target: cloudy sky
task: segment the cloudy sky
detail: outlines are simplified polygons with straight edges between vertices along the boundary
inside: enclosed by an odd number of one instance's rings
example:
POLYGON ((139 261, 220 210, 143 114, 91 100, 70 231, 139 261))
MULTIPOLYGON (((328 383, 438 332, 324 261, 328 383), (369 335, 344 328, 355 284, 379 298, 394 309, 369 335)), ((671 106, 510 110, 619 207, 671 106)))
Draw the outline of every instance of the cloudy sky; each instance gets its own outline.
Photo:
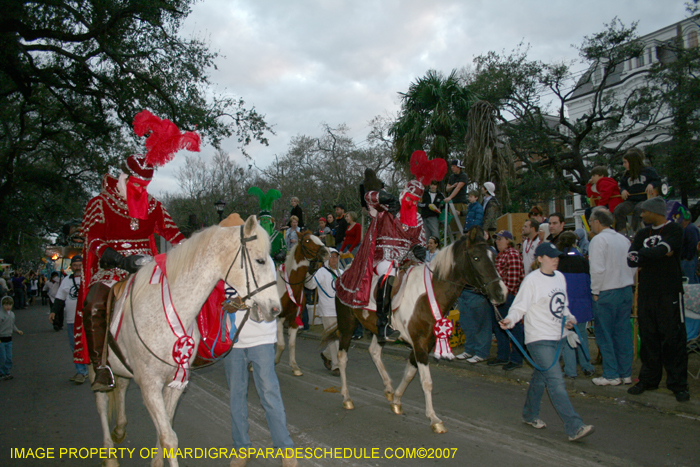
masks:
MULTIPOLYGON (((401 107, 397 92, 405 92, 412 81, 433 69, 447 73, 471 64, 474 57, 490 51, 511 51, 521 40, 531 45, 530 58, 551 61, 577 59, 577 51, 571 46, 580 44, 585 36, 599 31, 616 16, 627 25, 638 20, 638 34, 644 35, 681 20, 686 16, 684 0, 566 0, 402 0, 200 0, 183 26, 183 36, 195 35, 209 42, 211 49, 220 52, 216 70, 212 70, 213 92, 243 97, 249 107, 254 106, 276 130, 267 147, 255 143, 249 150, 259 168, 268 165, 275 155, 284 153, 292 136, 303 134, 319 136, 321 122, 334 126, 344 123, 350 127, 349 135, 360 145, 368 133, 368 121, 378 115, 395 115, 401 107)), ((184 161, 184 153, 159 171, 149 188, 152 193, 180 191, 173 175, 184 161)), ((224 149, 241 164, 247 163, 232 140, 224 143, 224 149)), ((201 151, 204 158, 212 157, 214 149, 208 145, 201 151)))

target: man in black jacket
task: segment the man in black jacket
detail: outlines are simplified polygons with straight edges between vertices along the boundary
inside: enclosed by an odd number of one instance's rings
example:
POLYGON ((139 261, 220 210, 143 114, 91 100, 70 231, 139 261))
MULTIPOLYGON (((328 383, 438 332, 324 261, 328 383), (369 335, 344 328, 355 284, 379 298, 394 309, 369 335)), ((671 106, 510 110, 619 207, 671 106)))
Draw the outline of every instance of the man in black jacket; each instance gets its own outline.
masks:
POLYGON ((334 206, 336 218, 336 228, 334 238, 335 236, 336 245, 340 245, 343 243, 348 225, 347 221, 345 219, 345 206, 342 204, 337 204, 334 206))
POLYGON ((423 219, 426 239, 432 236, 439 238, 439 215, 441 211, 441 206, 444 205, 444 195, 438 191, 438 182, 433 180, 430 184, 429 190, 424 192, 421 200, 417 205, 421 210, 421 215, 423 219))
POLYGON ((642 367, 639 374, 639 382, 627 391, 634 396, 658 388, 664 367, 667 375, 666 385, 675 395, 678 402, 688 401, 690 397, 687 380, 688 357, 686 351, 686 332, 681 304, 683 290, 680 254, 683 238, 683 229, 679 224, 666 220, 666 201, 659 196, 645 201, 641 205, 641 217, 644 222, 651 225, 637 232, 629 251, 627 260, 629 267, 639 267, 638 319, 640 336, 643 343, 641 349, 642 367))

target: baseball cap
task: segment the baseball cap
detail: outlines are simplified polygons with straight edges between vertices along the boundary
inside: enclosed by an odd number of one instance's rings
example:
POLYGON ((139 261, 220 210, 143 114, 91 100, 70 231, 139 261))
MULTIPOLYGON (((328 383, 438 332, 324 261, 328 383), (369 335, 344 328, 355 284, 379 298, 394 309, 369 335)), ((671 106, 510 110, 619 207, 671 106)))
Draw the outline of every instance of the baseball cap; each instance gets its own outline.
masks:
POLYGON ((339 203, 335 205, 334 204, 333 208, 340 208, 344 210, 346 210, 345 206, 341 203, 339 203))
POLYGON ((327 219, 324 217, 320 217, 322 218, 319 218, 318 222, 322 222, 327 223, 327 219))
POLYGON ((76 262, 82 262, 83 260, 82 256, 80 255, 76 255, 71 258, 71 262, 70 263, 72 264, 76 262))
POLYGON ((552 243, 548 242, 543 242, 536 248, 535 252, 535 256, 547 256, 551 258, 555 258, 561 256, 563 253, 556 248, 552 243))
POLYGON ((457 159, 455 159, 451 161, 451 165, 454 165, 458 167, 459 168, 464 168, 464 166, 461 160, 457 159))
POLYGON ((510 240, 513 240, 513 236, 512 235, 509 231, 505 230, 501 230, 494 235, 497 237, 501 237, 506 238, 510 240))
POLYGON ((329 250, 329 254, 335 253, 339 255, 339 251, 337 249, 330 247, 327 249, 329 250))

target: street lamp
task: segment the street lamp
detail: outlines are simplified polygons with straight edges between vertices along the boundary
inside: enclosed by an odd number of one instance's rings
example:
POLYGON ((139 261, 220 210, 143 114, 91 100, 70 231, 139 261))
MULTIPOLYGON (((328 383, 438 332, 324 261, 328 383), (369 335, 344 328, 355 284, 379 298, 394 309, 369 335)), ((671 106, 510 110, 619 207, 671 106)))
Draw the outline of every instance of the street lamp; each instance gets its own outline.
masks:
POLYGON ((223 200, 220 199, 220 200, 215 203, 214 204, 218 213, 220 222, 222 221, 223 211, 226 204, 223 200))

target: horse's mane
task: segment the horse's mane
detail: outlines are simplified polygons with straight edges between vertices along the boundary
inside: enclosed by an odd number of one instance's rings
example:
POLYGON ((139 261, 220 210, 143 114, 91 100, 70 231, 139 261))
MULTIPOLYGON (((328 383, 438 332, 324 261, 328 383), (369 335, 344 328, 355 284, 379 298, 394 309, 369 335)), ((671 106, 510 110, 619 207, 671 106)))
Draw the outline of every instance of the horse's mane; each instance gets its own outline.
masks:
POLYGON ((455 264, 456 250, 464 246, 463 248, 468 248, 476 244, 483 243, 487 243, 484 239, 484 231, 479 227, 473 227, 468 233, 450 245, 440 250, 431 262, 431 267, 436 277, 442 279, 447 278, 449 274, 453 271, 455 264))
MULTIPOLYGON (((212 238, 221 227, 214 225, 195 233, 188 239, 171 250, 167 252, 166 256, 167 260, 166 265, 168 279, 171 284, 174 284, 180 274, 190 269, 194 263, 193 259, 201 255, 212 240, 212 238)), ((141 290, 148 284, 154 267, 156 266, 154 261, 148 265, 141 268, 137 274, 134 281, 133 290, 134 298, 136 298, 141 290)))

